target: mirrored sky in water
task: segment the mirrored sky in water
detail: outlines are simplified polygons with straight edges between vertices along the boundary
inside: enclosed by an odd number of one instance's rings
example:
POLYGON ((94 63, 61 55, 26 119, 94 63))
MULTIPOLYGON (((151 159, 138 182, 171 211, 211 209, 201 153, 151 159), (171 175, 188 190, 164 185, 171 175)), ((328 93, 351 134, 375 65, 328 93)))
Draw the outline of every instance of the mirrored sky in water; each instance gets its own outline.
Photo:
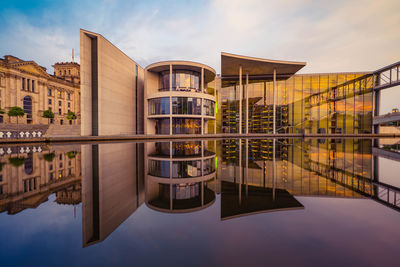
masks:
POLYGON ((74 266, 123 264, 176 266, 181 265, 201 266, 208 265, 240 266, 247 265, 320 265, 335 266, 345 264, 355 266, 382 265, 396 265, 398 260, 400 214, 398 190, 400 183, 396 176, 400 163, 395 154, 376 154, 397 151, 398 144, 382 145, 372 152, 372 140, 366 140, 247 140, 235 140, 98 144, 93 145, 14 147, 10 154, 5 147, 0 149, 2 166, 1 170, 0 219, 0 256, 3 266, 18 265, 74 266), (24 163, 18 166, 11 158, 24 158, 24 163))

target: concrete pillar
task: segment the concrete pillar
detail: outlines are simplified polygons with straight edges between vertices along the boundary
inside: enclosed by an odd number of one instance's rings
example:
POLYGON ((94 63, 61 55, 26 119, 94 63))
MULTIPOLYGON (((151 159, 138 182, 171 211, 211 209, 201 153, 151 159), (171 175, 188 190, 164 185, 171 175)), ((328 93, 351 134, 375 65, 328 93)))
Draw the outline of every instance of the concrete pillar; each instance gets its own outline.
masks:
POLYGON ((204 68, 201 68, 201 92, 204 93, 204 68))
POLYGON ((273 134, 276 134, 276 69, 274 69, 273 74, 273 134))
POLYGON ((240 64, 239 71, 239 127, 239 134, 242 134, 242 99, 243 95, 242 88, 242 67, 240 64))
POLYGON ((239 205, 241 205, 242 195, 242 147, 241 143, 242 139, 239 139, 239 193, 239 205))
POLYGON ((214 115, 215 118, 214 123, 214 134, 216 134, 217 122, 216 118, 217 116, 216 112, 217 108, 217 104, 218 104, 216 91, 217 87, 217 81, 215 77, 214 86, 214 96, 216 100, 215 104, 214 113, 215 117, 214 115))
POLYGON ((249 83, 248 77, 248 73, 246 73, 246 134, 248 134, 249 117, 249 109, 248 92, 248 81, 249 83))

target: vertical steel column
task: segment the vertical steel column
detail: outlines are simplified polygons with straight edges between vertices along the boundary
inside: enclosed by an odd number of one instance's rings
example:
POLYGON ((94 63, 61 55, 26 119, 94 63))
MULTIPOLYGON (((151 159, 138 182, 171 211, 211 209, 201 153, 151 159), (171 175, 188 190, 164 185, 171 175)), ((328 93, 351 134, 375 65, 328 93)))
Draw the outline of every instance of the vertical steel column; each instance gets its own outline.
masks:
POLYGON ((276 141, 274 137, 273 142, 273 167, 272 165, 273 169, 272 177, 273 189, 273 200, 275 200, 276 182, 275 183, 276 179, 276 162, 275 157, 276 157, 275 153, 275 149, 276 141))
POLYGON ((239 71, 239 127, 239 134, 242 134, 242 99, 243 95, 242 88, 242 67, 240 64, 239 71))
MULTIPOLYGON (((249 166, 248 168, 249 163, 248 146, 248 140, 247 138, 245 143, 246 155, 246 163, 245 167, 246 169, 245 174, 246 172, 245 180, 246 198, 248 195, 248 170, 249 166)), ((247 86, 246 89, 247 91, 247 86)))
POLYGON ((248 93, 248 73, 246 73, 246 134, 248 134, 249 117, 249 110, 248 93))
MULTIPOLYGON (((170 114, 169 118, 170 122, 169 125, 170 123, 170 135, 172 135, 172 98, 171 96, 169 97, 170 103, 170 108, 169 112, 170 114)), ((169 82, 169 90, 171 93, 172 89, 172 85, 173 87, 172 80, 172 64, 170 64, 170 68, 168 69, 170 69, 169 82)))
POLYGON ((276 69, 274 69, 273 74, 273 134, 276 134, 276 69))

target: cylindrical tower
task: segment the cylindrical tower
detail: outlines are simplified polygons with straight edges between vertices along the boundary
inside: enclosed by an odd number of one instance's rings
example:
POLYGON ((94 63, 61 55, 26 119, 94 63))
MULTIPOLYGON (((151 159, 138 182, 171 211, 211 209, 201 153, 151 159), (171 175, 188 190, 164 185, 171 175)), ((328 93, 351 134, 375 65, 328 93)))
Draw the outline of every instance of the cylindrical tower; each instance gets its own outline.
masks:
POLYGON ((145 68, 145 130, 146 134, 154 134, 158 135, 162 134, 171 135, 180 134, 184 135, 191 134, 200 134, 215 133, 215 121, 216 117, 215 106, 216 100, 214 82, 216 74, 214 69, 203 64, 185 61, 165 61, 152 64, 145 68))
POLYGON ((216 156, 215 152, 216 146, 216 141, 185 141, 171 142, 150 142, 145 144, 145 153, 146 157, 145 164, 146 173, 145 177, 146 187, 146 195, 145 197, 147 206, 155 210, 172 213, 179 213, 196 211, 208 207, 215 201, 216 183, 216 156))

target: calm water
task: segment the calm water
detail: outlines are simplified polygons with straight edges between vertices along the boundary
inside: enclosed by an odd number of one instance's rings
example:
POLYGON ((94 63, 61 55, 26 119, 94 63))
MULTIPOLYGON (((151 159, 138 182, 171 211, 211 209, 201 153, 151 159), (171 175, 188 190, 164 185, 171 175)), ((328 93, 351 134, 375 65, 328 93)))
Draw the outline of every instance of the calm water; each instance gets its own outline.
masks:
POLYGON ((343 264, 355 266, 399 266, 400 220, 400 159, 399 140, 380 140, 380 145, 373 147, 373 140, 364 139, 356 140, 293 139, 243 140, 213 140, 177 142, 119 143, 72 145, 48 145, 1 147, 0 196, 0 258, 2 266, 31 265, 49 266, 124 265, 202 266, 206 265, 243 266, 312 265, 337 266, 343 264))

